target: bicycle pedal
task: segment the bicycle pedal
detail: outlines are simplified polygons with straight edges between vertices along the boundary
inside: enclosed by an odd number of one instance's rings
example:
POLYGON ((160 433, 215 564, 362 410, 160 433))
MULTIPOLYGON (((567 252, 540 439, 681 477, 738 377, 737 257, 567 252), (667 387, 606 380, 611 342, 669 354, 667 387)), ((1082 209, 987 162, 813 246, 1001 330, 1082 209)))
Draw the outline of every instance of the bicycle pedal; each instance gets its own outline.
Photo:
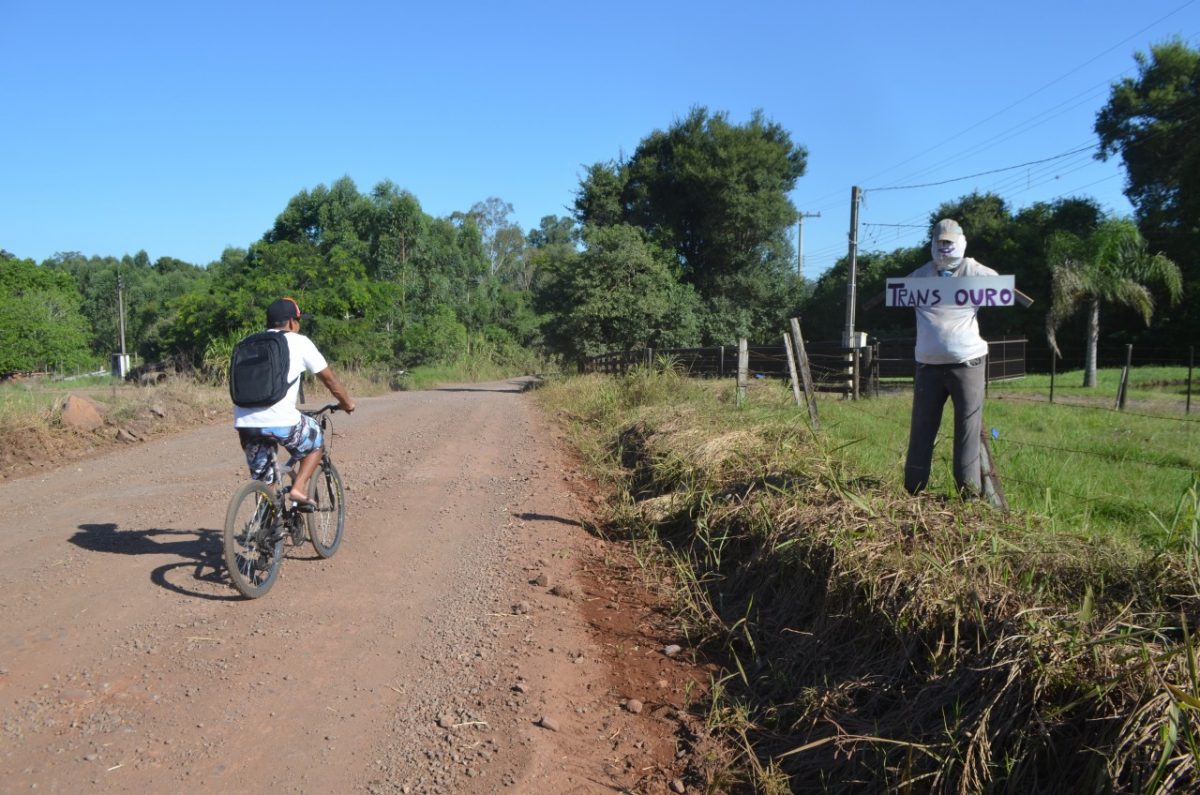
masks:
POLYGON ((309 503, 297 503, 293 503, 294 510, 299 513, 312 513, 316 511, 317 506, 309 503))

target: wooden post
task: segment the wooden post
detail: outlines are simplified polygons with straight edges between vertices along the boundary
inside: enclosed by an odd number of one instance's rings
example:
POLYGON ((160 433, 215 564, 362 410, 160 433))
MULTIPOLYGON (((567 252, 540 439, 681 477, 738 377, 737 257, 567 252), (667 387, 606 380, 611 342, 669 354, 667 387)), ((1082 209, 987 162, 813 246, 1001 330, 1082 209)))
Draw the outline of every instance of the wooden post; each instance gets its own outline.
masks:
POLYGON ((859 380, 861 369, 861 348, 852 348, 851 359, 852 399, 856 401, 860 398, 859 380))
POLYGON ((872 395, 875 399, 879 397, 879 390, 880 350, 880 344, 878 340, 872 348, 873 352, 873 364, 871 373, 872 395))
POLYGON ((1050 351, 1051 359, 1050 390, 1049 399, 1050 404, 1054 402, 1055 381, 1057 357, 1053 349, 1050 351))
POLYGON ((748 361, 749 357, 748 348, 748 343, 746 338, 740 338, 738 345, 737 393, 737 404, 740 408, 744 403, 746 399, 748 383, 748 361))
POLYGON ((1127 393, 1129 372, 1131 367, 1132 344, 1126 344, 1126 361, 1122 373, 1117 395, 1117 403, 1116 408, 1123 411, 1125 409, 1127 393))
POLYGON ((985 427, 981 431, 980 454, 981 476, 981 485, 984 498, 995 507, 1004 512, 1008 512, 1008 505, 1003 491, 995 464, 995 458, 990 446, 990 437, 985 427))
POLYGON ((1194 363, 1194 346, 1189 346, 1189 360, 1187 382, 1187 394, 1185 410, 1185 414, 1190 414, 1190 409, 1192 390, 1192 379, 1194 363))
POLYGON ((800 406, 802 400, 798 374, 792 345, 790 335, 785 333, 783 337, 791 380, 791 385, 796 406, 800 406))
POLYGON ((811 421, 814 428, 819 427, 819 423, 815 391, 798 318, 791 318, 790 323, 793 346, 799 370, 811 421))
POLYGON ((865 375, 866 382, 865 383, 868 396, 872 394, 872 381, 874 350, 874 346, 870 345, 862 349, 862 370, 865 375))
POLYGON ((725 374, 725 346, 721 345, 719 349, 719 370, 718 375, 723 378, 725 374))

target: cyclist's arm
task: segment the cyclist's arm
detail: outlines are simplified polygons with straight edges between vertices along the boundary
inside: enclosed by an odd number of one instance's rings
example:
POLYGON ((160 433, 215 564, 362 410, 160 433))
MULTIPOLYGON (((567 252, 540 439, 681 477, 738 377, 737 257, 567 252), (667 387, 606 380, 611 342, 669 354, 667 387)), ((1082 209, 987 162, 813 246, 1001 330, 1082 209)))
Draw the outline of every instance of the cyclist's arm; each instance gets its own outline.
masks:
POLYGON ((348 413, 353 412, 355 408, 355 404, 345 387, 336 377, 333 373, 331 368, 327 367, 316 374, 317 378, 328 388, 330 392, 338 401, 340 408, 348 413))

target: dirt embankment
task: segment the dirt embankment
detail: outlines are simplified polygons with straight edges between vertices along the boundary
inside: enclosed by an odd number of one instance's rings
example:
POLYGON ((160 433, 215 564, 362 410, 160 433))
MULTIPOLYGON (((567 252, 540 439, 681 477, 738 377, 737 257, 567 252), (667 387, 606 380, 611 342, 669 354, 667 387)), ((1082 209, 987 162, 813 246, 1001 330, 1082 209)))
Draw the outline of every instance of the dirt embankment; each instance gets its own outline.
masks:
POLYGON ((687 768, 692 720, 682 708, 688 682, 708 675, 662 649, 673 641, 652 598, 621 563, 623 553, 585 531, 591 496, 518 381, 365 398, 354 415, 336 417, 333 455, 347 482, 349 514, 345 544, 333 559, 321 562, 308 548, 291 549, 275 588, 262 600, 242 601, 225 580, 220 535, 227 498, 245 475, 236 439, 224 420, 127 444, 52 468, 29 458, 0 482, 0 608, 6 617, 0 636, 0 778, 4 791, 175 792, 194 787, 231 792, 534 793, 699 791, 687 768))

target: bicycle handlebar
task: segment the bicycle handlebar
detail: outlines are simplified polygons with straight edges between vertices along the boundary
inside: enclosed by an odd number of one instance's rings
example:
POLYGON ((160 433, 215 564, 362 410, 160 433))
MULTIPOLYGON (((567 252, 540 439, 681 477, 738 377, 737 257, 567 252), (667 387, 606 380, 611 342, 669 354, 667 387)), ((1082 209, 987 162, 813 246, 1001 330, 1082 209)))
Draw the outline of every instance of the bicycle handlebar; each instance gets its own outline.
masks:
POLYGON ((340 404, 335 402, 336 403, 330 403, 318 409, 310 410, 301 410, 302 413, 311 417, 315 417, 328 412, 332 413, 341 410, 340 404))

